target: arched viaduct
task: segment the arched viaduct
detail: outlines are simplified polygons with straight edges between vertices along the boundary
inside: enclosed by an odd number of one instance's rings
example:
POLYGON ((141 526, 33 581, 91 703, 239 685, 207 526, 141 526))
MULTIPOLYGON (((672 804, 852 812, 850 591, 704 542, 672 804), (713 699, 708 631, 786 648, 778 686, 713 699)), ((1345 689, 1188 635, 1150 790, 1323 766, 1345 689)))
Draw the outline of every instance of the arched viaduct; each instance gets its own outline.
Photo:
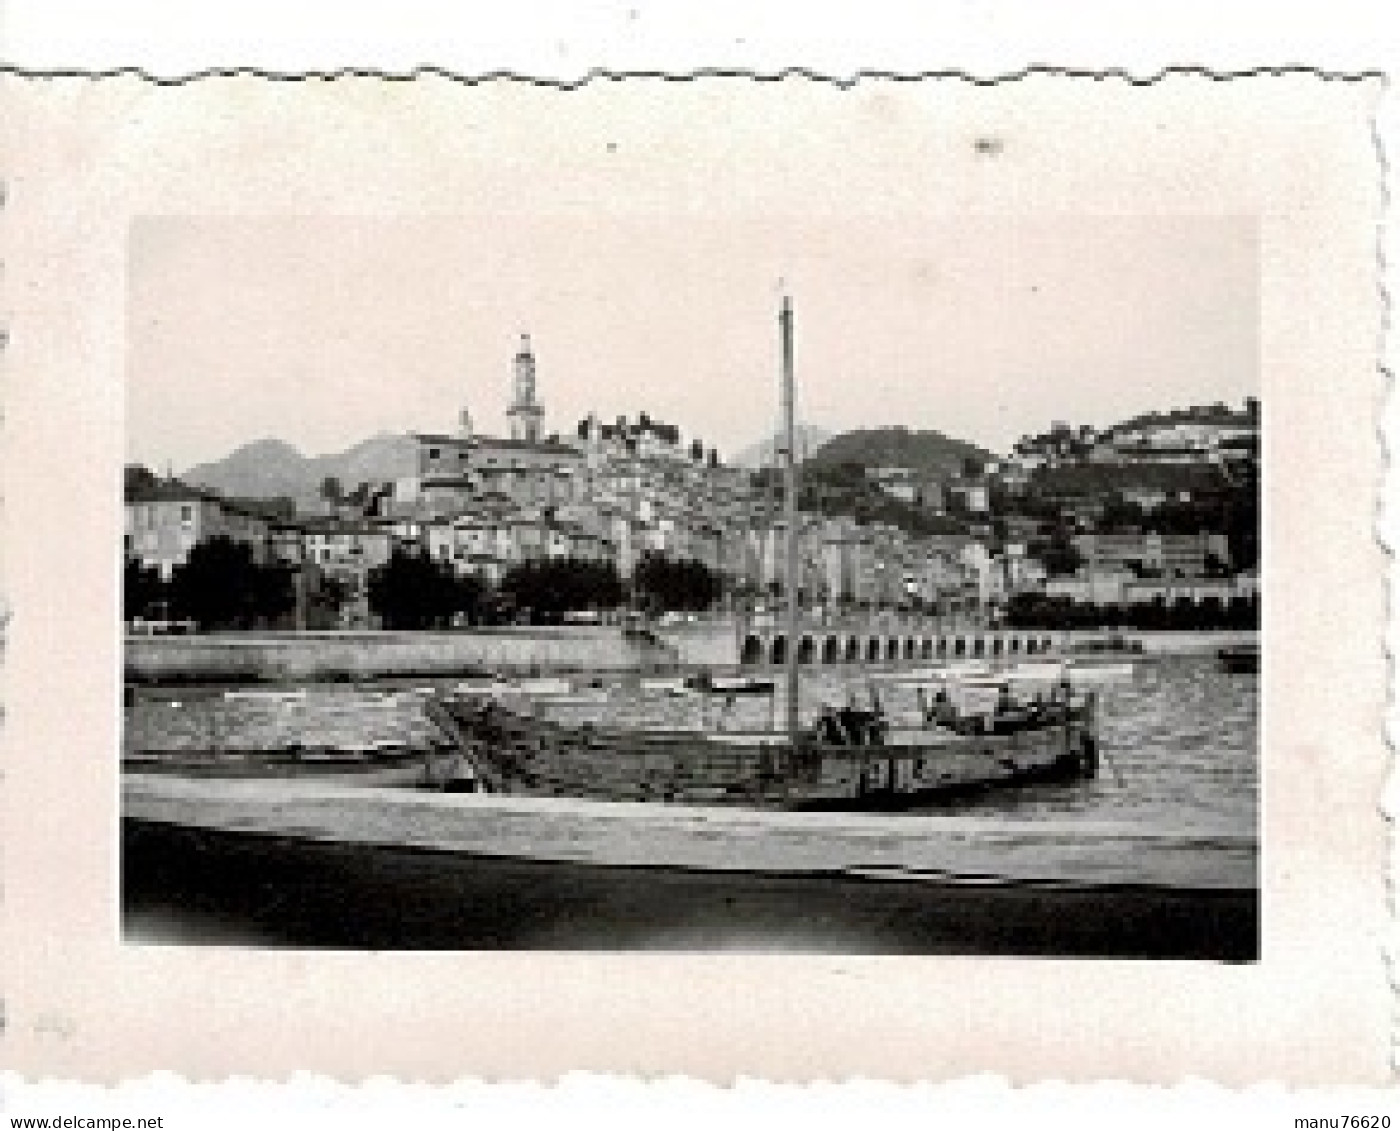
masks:
MULTIPOLYGON (((806 665, 857 665, 1002 659, 1045 654, 1053 648, 1056 638, 1049 632, 1030 630, 957 630, 951 631, 883 629, 872 627, 860 630, 802 627, 795 636, 798 663, 806 665)), ((789 642, 783 628, 750 628, 743 633, 739 649, 739 663, 748 666, 785 664, 789 642)))

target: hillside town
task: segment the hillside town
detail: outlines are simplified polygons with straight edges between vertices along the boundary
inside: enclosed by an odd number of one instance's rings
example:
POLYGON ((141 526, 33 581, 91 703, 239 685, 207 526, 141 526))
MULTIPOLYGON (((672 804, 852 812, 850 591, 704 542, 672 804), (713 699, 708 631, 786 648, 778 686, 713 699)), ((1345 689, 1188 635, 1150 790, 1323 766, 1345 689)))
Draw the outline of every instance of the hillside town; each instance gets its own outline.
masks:
MULTIPOLYGON (((715 449, 646 413, 605 421, 592 414, 565 431, 547 432, 533 345, 525 335, 513 359, 507 437, 481 434, 468 407, 451 430, 415 432, 416 474, 351 484, 327 481, 313 508, 284 499, 234 497, 130 465, 125 478, 126 619, 137 630, 171 626, 290 628, 446 627, 491 621, 588 620, 711 613, 764 617, 783 597, 781 494, 773 471, 728 465, 715 449)), ((1042 434, 1022 437, 1004 458, 987 453, 892 463, 829 454, 885 450, 858 432, 804 454, 799 511, 800 602, 812 618, 914 614, 960 623, 1047 626, 1252 627, 1258 618, 1260 404, 1252 397, 1237 409, 1219 403, 1146 413, 1104 429, 1056 422, 1042 434)), ((916 451, 922 434, 900 430, 898 451, 916 451)))

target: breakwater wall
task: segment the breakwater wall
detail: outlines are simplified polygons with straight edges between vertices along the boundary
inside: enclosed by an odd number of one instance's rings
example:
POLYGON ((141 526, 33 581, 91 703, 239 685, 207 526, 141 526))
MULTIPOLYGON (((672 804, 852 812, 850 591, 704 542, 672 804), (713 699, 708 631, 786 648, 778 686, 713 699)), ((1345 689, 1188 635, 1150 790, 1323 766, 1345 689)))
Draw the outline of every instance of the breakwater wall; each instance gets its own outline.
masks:
POLYGON ((236 633, 159 637, 127 636, 124 652, 124 679, 134 683, 212 683, 350 681, 384 678, 457 676, 484 669, 515 674, 539 671, 576 672, 615 672, 662 670, 676 665, 676 651, 658 638, 613 627, 563 626, 477 629, 448 632, 362 632, 236 633))
MULTIPOLYGON (((839 623, 805 623, 792 638, 802 665, 883 665, 972 661, 1007 661, 1061 654, 1078 649, 1091 651, 1112 636, 1146 655, 1209 651, 1222 646, 1258 641, 1257 630, 1159 632, 1029 629, 951 628, 925 623, 839 623)), ((659 628, 656 635, 675 651, 678 662, 686 666, 725 667, 764 667, 784 664, 789 645, 785 629, 775 624, 738 626, 732 622, 716 621, 659 628)))

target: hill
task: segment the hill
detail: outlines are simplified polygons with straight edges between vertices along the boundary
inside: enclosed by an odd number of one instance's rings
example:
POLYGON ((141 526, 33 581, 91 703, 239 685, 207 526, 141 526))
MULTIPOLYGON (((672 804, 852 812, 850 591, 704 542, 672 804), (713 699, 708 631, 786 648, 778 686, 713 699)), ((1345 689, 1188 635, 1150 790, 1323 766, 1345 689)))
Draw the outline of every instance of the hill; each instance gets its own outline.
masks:
POLYGON ((933 430, 912 430, 899 426, 849 431, 833 437, 822 444, 811 461, 820 466, 857 464, 865 468, 886 467, 904 467, 939 475, 951 475, 962 467, 965 460, 972 459, 980 463, 996 458, 992 453, 973 444, 952 438, 933 430))
POLYGON ((362 482, 376 482, 410 476, 416 473, 416 443, 408 436, 380 433, 341 452, 312 457, 303 456, 294 446, 277 439, 264 439, 240 447, 223 459, 198 465, 181 476, 182 480, 228 497, 249 498, 292 498, 301 510, 310 508, 320 496, 321 483, 328 477, 336 477, 347 492, 362 482))

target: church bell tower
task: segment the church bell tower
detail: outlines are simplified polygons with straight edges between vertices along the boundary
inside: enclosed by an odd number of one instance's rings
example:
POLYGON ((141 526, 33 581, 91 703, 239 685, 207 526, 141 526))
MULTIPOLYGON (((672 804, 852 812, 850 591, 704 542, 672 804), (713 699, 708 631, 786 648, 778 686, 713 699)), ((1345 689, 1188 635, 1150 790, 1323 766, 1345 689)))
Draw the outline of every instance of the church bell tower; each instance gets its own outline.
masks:
POLYGON ((536 399, 535 379, 536 375, 536 366, 529 335, 523 334, 520 347, 514 359, 513 399, 507 412, 512 440, 533 443, 542 442, 544 408, 536 399))

